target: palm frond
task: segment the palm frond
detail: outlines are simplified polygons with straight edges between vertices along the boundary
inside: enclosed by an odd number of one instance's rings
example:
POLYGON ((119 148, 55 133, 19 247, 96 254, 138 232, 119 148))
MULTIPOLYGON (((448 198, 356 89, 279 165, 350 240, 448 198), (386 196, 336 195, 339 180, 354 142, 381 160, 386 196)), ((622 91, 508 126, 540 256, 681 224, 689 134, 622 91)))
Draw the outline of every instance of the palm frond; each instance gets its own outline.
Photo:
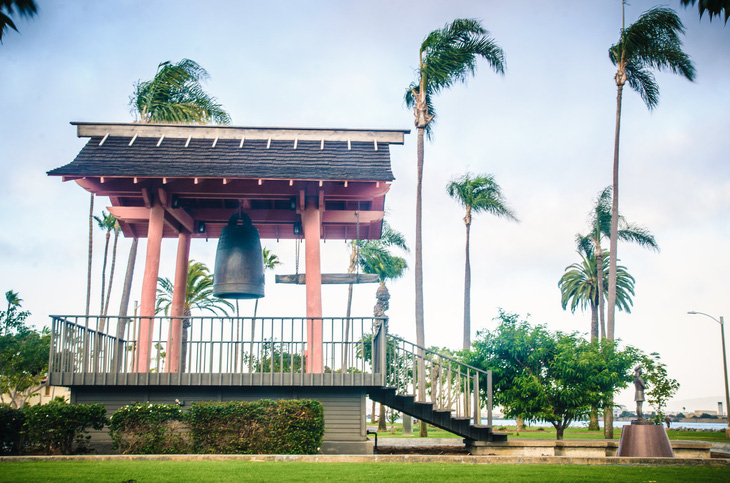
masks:
MULTIPOLYGON (((706 11, 711 22, 714 16, 720 18, 724 12, 725 23, 726 25, 730 16, 730 0, 699 0, 698 8, 699 8, 700 20, 706 11)), ((686 8, 689 4, 694 5, 697 0, 680 0, 681 4, 686 8)))
POLYGON ((478 213, 485 212, 493 215, 510 219, 514 221, 518 221, 516 217, 508 205, 499 185, 491 174, 481 174, 472 177, 471 173, 467 173, 453 179, 446 187, 447 193, 464 207, 470 207, 473 212, 478 213))

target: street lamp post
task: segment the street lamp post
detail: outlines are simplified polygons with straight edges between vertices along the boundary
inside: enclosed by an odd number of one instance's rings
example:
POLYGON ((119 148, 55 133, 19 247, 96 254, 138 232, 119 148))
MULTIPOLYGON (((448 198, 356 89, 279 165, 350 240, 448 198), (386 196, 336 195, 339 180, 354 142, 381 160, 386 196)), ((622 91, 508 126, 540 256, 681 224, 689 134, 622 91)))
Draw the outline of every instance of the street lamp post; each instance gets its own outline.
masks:
POLYGON ((728 375, 725 340, 724 327, 724 320, 723 316, 720 316, 719 320, 708 314, 691 310, 688 314, 697 315, 703 315, 712 319, 720 324, 723 359, 724 378, 725 386, 725 393, 726 397, 725 404, 725 408, 726 418, 728 422, 728 427, 725 428, 726 437, 730 438, 730 390, 728 384, 728 375))

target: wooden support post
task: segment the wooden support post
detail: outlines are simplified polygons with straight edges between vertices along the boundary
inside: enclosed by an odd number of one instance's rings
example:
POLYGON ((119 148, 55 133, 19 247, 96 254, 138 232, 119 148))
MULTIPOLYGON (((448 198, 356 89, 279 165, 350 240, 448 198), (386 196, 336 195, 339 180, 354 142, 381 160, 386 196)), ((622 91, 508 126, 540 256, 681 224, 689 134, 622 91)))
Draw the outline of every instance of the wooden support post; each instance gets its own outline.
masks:
POLYGON ((302 220, 305 243, 306 296, 307 318, 307 373, 321 373, 323 369, 322 319, 320 245, 321 212, 316 199, 310 199, 307 203, 302 215, 302 220))
POLYGON ((140 323, 136 367, 138 372, 149 372, 154 324, 155 307, 157 283, 158 279, 165 210, 159 200, 155 200, 150 210, 145 268, 142 287, 140 310, 140 323))
POLYGON ((191 234, 183 230, 178 237, 178 249, 177 253, 175 277, 170 314, 173 318, 170 321, 170 325, 167 348, 168 359, 169 361, 166 367, 166 372, 180 372, 182 368, 181 363, 183 320, 175 317, 181 317, 185 315, 185 304, 187 285, 189 254, 190 250, 191 234))

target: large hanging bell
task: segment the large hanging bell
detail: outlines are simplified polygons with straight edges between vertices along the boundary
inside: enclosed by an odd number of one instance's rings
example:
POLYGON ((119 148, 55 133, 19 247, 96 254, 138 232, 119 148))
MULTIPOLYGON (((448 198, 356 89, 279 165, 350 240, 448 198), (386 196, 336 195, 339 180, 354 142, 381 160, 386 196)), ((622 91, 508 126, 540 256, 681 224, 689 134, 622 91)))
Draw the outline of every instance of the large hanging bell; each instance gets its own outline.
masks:
POLYGON ((262 249, 258 230, 253 225, 252 221, 246 214, 239 211, 231 217, 227 225, 222 229, 217 248, 213 280, 213 294, 219 298, 234 299, 251 299, 263 297, 265 280, 263 262, 262 249))

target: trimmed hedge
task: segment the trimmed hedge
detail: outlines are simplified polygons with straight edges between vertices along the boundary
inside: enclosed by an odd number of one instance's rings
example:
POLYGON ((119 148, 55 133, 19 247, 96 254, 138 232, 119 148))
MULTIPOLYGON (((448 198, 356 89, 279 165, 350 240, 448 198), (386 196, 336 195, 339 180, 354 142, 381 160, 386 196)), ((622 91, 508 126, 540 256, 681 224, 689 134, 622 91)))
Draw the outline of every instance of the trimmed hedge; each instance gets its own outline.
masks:
POLYGON ((23 447, 22 431, 25 419, 25 413, 20 409, 16 409, 6 404, 0 404, 0 455, 13 455, 20 454, 23 447))
POLYGON ((193 403, 186 417, 191 435, 193 451, 198 453, 249 454, 313 454, 318 452, 324 433, 324 409, 321 402, 314 400, 262 400, 254 402, 193 403))
POLYGON ((124 406, 111 416, 110 432, 114 449, 121 449, 124 454, 176 454, 187 453, 189 448, 189 438, 183 426, 184 415, 180 407, 174 404, 164 404, 136 403, 136 404, 124 406))
POLYGON ((100 430, 107 424, 106 410, 103 404, 90 404, 72 405, 67 403, 61 398, 57 398, 47 404, 31 406, 23 409, 25 416, 23 431, 25 436, 26 448, 20 449, 26 452, 45 454, 73 454, 87 452, 87 446, 90 436, 85 435, 88 428, 100 430))

